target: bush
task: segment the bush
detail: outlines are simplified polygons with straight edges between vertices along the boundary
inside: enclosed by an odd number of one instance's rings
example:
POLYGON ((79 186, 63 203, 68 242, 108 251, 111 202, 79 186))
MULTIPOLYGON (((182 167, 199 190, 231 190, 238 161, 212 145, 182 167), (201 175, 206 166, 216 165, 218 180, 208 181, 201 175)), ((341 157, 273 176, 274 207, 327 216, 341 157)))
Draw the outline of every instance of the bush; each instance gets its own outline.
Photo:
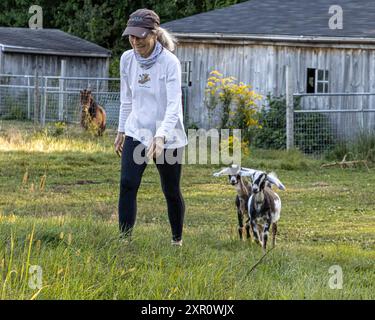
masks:
POLYGON ((66 123, 62 122, 56 122, 55 124, 54 122, 52 136, 57 137, 63 135, 67 128, 66 123))
POLYGON ((10 111, 1 118, 4 120, 25 120, 27 119, 27 115, 24 109, 18 106, 11 106, 10 111))
POLYGON ((269 94, 266 98, 267 103, 269 107, 267 109, 264 105, 258 115, 258 121, 261 128, 256 128, 252 129, 252 137, 251 142, 255 147, 263 149, 286 149, 286 103, 285 98, 279 97, 272 98, 269 94))
POLYGON ((236 78, 232 77, 223 77, 223 74, 215 70, 210 72, 210 76, 207 81, 205 92, 205 104, 208 110, 209 120, 209 125, 211 128, 211 122, 214 111, 219 104, 222 107, 220 128, 237 129, 241 129, 242 133, 242 140, 248 144, 250 140, 249 134, 252 127, 258 126, 258 122, 256 118, 257 108, 257 100, 261 100, 262 96, 256 93, 251 86, 241 82, 238 83, 236 78))
MULTIPOLYGON (((258 119, 261 128, 256 128, 252 130, 252 143, 256 148, 271 149, 286 149, 286 101, 285 97, 273 97, 268 95, 266 99, 266 106, 263 106, 258 119)), ((331 149, 334 141, 331 131, 329 120, 324 114, 318 113, 299 114, 297 119, 295 116, 294 133, 295 147, 305 153, 309 154, 322 152, 331 149)), ((294 106, 296 110, 301 110, 300 98, 296 98, 294 102, 294 106)))

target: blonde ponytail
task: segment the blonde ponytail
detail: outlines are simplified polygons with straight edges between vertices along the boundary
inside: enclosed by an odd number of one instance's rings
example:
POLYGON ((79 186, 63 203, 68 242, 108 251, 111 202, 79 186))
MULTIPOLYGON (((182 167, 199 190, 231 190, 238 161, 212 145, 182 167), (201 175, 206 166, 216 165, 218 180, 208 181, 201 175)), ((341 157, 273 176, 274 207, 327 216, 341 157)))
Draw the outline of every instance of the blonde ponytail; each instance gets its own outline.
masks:
POLYGON ((169 32, 165 29, 160 27, 158 27, 155 32, 156 32, 157 39, 161 44, 161 45, 167 49, 172 52, 176 49, 177 41, 177 39, 169 32))

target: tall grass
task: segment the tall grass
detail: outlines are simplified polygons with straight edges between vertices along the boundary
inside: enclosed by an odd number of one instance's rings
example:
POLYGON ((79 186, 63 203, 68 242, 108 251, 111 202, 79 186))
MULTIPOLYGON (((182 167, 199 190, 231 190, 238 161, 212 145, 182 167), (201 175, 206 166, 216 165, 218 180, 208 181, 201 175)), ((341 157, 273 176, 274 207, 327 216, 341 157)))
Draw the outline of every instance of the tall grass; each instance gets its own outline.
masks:
POLYGON ((77 126, 71 125, 62 130, 60 124, 48 124, 45 128, 35 127, 30 123, 27 125, 13 125, 7 125, 7 121, 2 121, 0 125, 0 151, 14 151, 37 152, 49 153, 60 152, 83 152, 87 153, 108 152, 112 146, 108 144, 108 132, 105 140, 98 137, 93 137, 90 133, 83 131, 77 126))
POLYGON ((342 160, 345 155, 347 160, 366 160, 371 163, 375 163, 375 131, 362 131, 356 135, 352 141, 339 143, 327 156, 328 159, 337 160, 342 160))
POLYGON ((374 299, 375 276, 373 266, 375 255, 375 215, 373 191, 375 176, 362 169, 319 169, 320 162, 306 158, 299 152, 252 150, 249 157, 243 159, 243 165, 266 170, 275 170, 288 191, 279 193, 283 204, 276 247, 252 273, 248 272, 262 255, 262 249, 249 241, 238 241, 237 220, 234 202, 235 192, 225 178, 213 178, 212 174, 218 167, 210 165, 187 165, 183 166, 182 189, 186 205, 183 248, 170 247, 170 229, 157 169, 152 164, 146 169, 138 196, 138 211, 133 243, 126 245, 118 240, 117 204, 120 163, 113 150, 114 131, 98 139, 83 133, 79 128, 69 127, 58 136, 53 136, 53 128, 46 132, 31 125, 0 122, 0 299, 374 299), (344 273, 343 290, 329 289, 328 282, 331 275, 328 271, 331 265, 340 265, 344 273), (29 266, 38 265, 43 269, 42 286, 34 289, 29 286, 29 266), (12 136, 10 129, 20 134, 12 136))

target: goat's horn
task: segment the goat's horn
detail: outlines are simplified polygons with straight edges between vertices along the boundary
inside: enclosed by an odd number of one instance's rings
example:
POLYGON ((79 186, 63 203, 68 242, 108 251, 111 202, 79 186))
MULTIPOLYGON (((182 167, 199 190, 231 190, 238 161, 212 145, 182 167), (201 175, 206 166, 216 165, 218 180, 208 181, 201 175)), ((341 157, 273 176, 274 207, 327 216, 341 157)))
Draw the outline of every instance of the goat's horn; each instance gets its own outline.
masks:
POLYGON ((220 171, 213 174, 213 176, 217 177, 223 175, 229 174, 229 168, 225 168, 220 171))
POLYGON ((276 185, 280 190, 286 190, 285 186, 282 183, 277 177, 272 174, 268 174, 267 176, 267 180, 272 184, 276 185))

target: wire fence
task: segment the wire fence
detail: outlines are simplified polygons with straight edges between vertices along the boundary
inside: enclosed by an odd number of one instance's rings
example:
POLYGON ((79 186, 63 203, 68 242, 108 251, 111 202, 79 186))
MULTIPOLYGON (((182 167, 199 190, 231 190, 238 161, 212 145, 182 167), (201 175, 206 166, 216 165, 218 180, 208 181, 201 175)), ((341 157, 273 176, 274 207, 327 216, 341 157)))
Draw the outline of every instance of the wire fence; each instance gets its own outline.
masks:
POLYGON ((73 123, 79 123, 81 114, 80 97, 80 90, 87 89, 91 90, 95 101, 105 109, 107 116, 107 125, 110 127, 117 127, 120 102, 120 79, 116 78, 62 77, 19 75, 0 75, 0 118, 6 120, 32 120, 43 125, 47 122, 58 121, 73 123))
MULTIPOLYGON (((7 120, 32 120, 43 125, 47 122, 54 122, 59 121, 71 123, 79 123, 81 115, 80 96, 80 91, 84 89, 90 89, 95 100, 106 111, 107 119, 107 127, 116 128, 118 124, 120 101, 120 78, 98 78, 78 77, 44 76, 20 75, 0 75, 0 119, 7 120)), ((188 99, 189 91, 187 86, 182 86, 182 103, 184 118, 187 122, 188 114, 188 99)))
MULTIPOLYGON (((81 115, 80 91, 84 89, 90 89, 96 102, 105 109, 107 116, 107 127, 117 128, 120 103, 120 78, 101 78, 48 76, 14 75, 0 75, 0 119, 17 120, 31 120, 42 124, 59 121, 71 123, 79 123, 81 115)), ((286 141, 287 149, 291 144, 307 154, 322 155, 331 150, 340 143, 354 141, 359 135, 366 134, 375 135, 375 93, 321 93, 317 94, 292 94, 291 98, 287 99, 287 115, 283 125, 286 130, 286 137, 281 137, 280 146, 286 141)), ((188 121, 189 87, 184 86, 182 90, 182 103, 185 122, 188 121)))
POLYGON ((375 135, 375 93, 326 93, 324 94, 293 94, 294 98, 300 99, 300 108, 294 107, 293 115, 294 127, 294 146, 307 154, 323 155, 330 151, 340 144, 354 142, 362 135, 375 135))

